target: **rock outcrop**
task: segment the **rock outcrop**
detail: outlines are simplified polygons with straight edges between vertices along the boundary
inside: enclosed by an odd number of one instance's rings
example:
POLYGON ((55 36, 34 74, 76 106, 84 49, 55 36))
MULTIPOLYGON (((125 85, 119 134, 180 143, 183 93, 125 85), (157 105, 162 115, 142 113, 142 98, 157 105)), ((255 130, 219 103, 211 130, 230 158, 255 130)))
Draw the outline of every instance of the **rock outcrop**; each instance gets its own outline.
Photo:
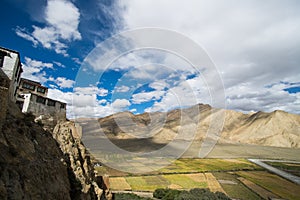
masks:
POLYGON ((68 166, 64 159, 64 155, 59 148, 51 133, 46 131, 39 125, 33 121, 34 117, 31 115, 23 115, 14 104, 10 104, 9 110, 3 123, 3 126, 0 132, 0 199, 71 199, 71 190, 68 172, 68 166))
POLYGON ((103 187, 103 179, 97 180, 94 173, 94 168, 87 150, 81 141, 81 136, 80 127, 73 122, 69 121, 58 123, 54 129, 53 136, 59 144, 61 149, 65 156, 65 161, 66 159, 69 167, 68 172, 72 178, 70 182, 73 193, 72 199, 110 199, 112 198, 111 194, 107 188, 103 187), (99 188, 102 186, 102 189, 99 188))
POLYGON ((90 200, 111 199, 111 194, 100 177, 95 178, 93 165, 91 163, 86 149, 81 142, 74 123, 70 122, 60 122, 55 128, 54 132, 46 131, 41 123, 34 122, 34 116, 29 114, 23 114, 15 104, 9 102, 8 108, 2 109, 5 113, 0 112, 2 127, 0 131, 0 199, 26 199, 58 199, 69 200, 67 199, 90 200))

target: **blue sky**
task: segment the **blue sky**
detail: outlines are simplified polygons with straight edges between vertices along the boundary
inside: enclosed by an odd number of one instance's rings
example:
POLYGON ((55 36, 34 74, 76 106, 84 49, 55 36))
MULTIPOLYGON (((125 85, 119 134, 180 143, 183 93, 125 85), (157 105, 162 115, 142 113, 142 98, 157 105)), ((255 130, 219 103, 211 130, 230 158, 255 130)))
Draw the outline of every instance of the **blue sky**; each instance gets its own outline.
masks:
MULTIPOLYGON (((119 1, 101 0, 44 0, 40 1, 28 0, 3 0, 0 13, 1 19, 0 46, 19 51, 24 70, 23 76, 40 82, 49 88, 49 97, 68 102, 68 117, 102 117, 117 112, 128 110, 134 113, 165 111, 179 107, 186 107, 198 103, 204 103, 244 112, 258 111, 260 110, 268 112, 278 109, 300 114, 300 16, 299 12, 300 4, 298 0, 274 1, 240 1, 229 0, 225 2, 215 1, 143 0, 119 1), (206 62, 200 63, 195 70, 191 64, 180 55, 156 48, 142 49, 133 49, 139 46, 133 35, 133 45, 127 40, 123 41, 115 35, 134 29, 145 27, 154 27, 173 31, 188 38, 203 49, 215 67, 214 76, 208 73, 206 62), (103 66, 105 59, 115 56, 117 51, 125 53, 108 66, 103 66), (129 47, 133 51, 122 52, 129 47), (109 46, 103 41, 110 41, 109 46), (216 76, 221 77, 217 81, 216 76), (221 101, 225 104, 216 103, 221 101)), ((193 56, 192 47, 172 38, 172 33, 165 31, 170 34, 156 42, 154 46, 177 45, 178 50, 193 56)), ((153 34, 149 31, 143 33, 146 39, 152 38, 153 34)))

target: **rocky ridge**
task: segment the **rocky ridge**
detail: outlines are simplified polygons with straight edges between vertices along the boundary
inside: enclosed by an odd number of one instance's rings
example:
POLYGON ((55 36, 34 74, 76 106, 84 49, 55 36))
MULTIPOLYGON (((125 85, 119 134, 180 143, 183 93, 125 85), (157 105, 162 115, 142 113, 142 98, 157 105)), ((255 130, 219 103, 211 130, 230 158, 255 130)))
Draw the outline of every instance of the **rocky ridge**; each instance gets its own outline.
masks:
MULTIPOLYGON (((144 132, 149 134, 151 129, 156 134, 150 134, 152 140, 158 142, 167 142, 174 139, 178 136, 178 130, 183 130, 187 133, 191 132, 193 127, 197 126, 195 136, 195 141, 202 141, 205 137, 206 133, 213 123, 224 123, 219 142, 226 143, 236 143, 253 144, 269 146, 300 148, 300 116, 277 110, 270 113, 260 112, 246 114, 230 110, 219 109, 213 108, 208 105, 200 104, 189 108, 172 110, 166 113, 146 113, 135 115, 129 112, 118 113, 98 120, 102 130, 108 137, 118 139, 131 139, 140 135, 144 132), (212 121, 216 116, 224 116, 224 122, 221 117, 220 120, 212 121)), ((181 140, 190 137, 183 134, 181 140)))

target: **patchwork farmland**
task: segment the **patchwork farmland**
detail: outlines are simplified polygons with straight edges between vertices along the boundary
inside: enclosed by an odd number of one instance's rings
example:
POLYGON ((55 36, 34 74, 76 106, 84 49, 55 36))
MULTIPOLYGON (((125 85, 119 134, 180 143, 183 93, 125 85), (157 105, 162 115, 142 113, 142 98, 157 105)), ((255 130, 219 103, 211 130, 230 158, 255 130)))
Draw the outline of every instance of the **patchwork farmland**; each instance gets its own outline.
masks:
POLYGON ((157 171, 145 174, 138 174, 136 175, 124 173, 120 177, 120 173, 107 167, 98 167, 99 173, 110 174, 110 186, 113 191, 118 192, 152 192, 158 188, 167 188, 181 190, 188 190, 194 188, 207 188, 213 192, 222 192, 234 199, 265 199, 272 198, 295 199, 300 199, 300 194, 296 191, 300 191, 300 186, 269 172, 245 159, 190 159, 186 158, 177 160, 170 165, 157 171))

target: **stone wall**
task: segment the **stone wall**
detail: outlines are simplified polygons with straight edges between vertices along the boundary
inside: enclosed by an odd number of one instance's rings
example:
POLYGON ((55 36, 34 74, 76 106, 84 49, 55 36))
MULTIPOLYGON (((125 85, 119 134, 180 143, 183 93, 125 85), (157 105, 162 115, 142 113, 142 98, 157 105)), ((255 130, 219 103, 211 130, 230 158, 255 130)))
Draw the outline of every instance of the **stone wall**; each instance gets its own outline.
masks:
POLYGON ((64 121, 66 120, 66 111, 65 104, 61 103, 62 102, 56 101, 55 102, 55 106, 50 106, 48 105, 48 101, 53 101, 53 100, 46 98, 44 103, 37 102, 37 98, 40 98, 36 95, 32 94, 26 94, 25 97, 25 99, 23 107, 22 112, 27 113, 31 113, 35 115, 36 117, 40 117, 40 116, 48 119, 52 118, 56 122, 61 120, 64 121), (62 104, 64 105, 64 108, 60 108, 62 104))

